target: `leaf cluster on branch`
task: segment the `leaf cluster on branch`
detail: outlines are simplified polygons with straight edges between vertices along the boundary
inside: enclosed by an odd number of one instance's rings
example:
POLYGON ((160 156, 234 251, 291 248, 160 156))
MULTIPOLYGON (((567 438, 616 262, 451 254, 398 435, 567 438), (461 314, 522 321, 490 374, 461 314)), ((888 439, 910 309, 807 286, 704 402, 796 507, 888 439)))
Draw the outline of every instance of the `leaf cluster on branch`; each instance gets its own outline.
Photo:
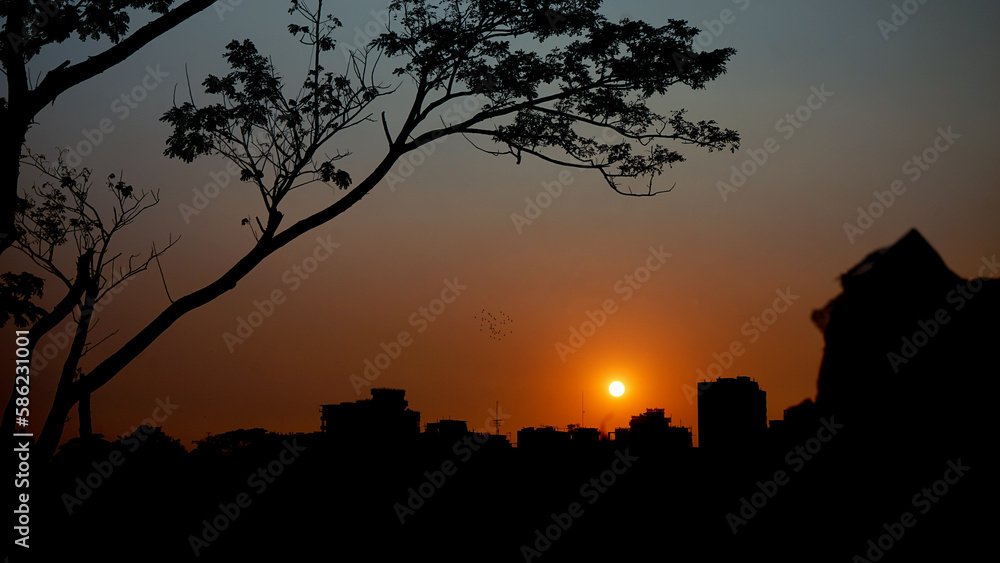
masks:
MULTIPOLYGON (((399 160, 412 151, 449 136, 483 139, 492 146, 472 145, 492 155, 531 156, 557 165, 597 171, 618 194, 649 197, 668 190, 655 187, 653 180, 685 157, 671 145, 688 145, 713 151, 739 149, 739 134, 710 120, 689 121, 686 110, 655 110, 670 87, 701 89, 725 72, 725 65, 736 51, 727 47, 689 57, 698 30, 677 19, 657 27, 640 21, 611 22, 599 13, 601 0, 446 0, 439 4, 418 0, 393 0, 386 30, 371 42, 346 50, 346 68, 335 72, 324 65, 324 55, 336 48, 335 31, 342 23, 325 12, 323 1, 292 0, 290 11, 305 21, 287 26, 287 31, 309 50, 309 70, 298 89, 288 87, 270 59, 249 40, 229 42, 224 56, 232 71, 223 76, 208 76, 201 84, 215 102, 199 106, 192 95, 161 118, 173 128, 164 154, 188 162, 205 155, 218 155, 237 164, 241 179, 260 194, 266 220, 257 219, 253 246, 217 279, 175 300, 117 350, 77 379, 75 362, 66 362, 57 395, 39 442, 43 457, 55 451, 69 407, 110 381, 180 318, 226 293, 270 255, 307 232, 340 216, 373 190, 399 160), (397 92, 411 97, 390 106, 394 116, 381 112, 381 128, 388 146, 371 172, 356 180, 340 164, 351 152, 330 149, 338 135, 372 121, 378 101, 397 92), (344 193, 288 225, 282 225, 281 203, 297 188, 322 182, 344 193), (383 59, 394 66, 391 77, 383 79, 378 67, 383 59), (627 183, 642 178, 645 187, 635 192, 627 183), (457 105, 478 107, 476 112, 450 111, 457 105)), ((71 285, 71 294, 87 293, 87 304, 100 294, 94 283, 120 256, 107 254, 108 238, 142 211, 146 192, 135 193, 122 179, 109 178, 108 185, 118 202, 113 222, 107 225, 85 205, 90 173, 55 167, 54 181, 36 188, 37 203, 20 213, 27 236, 21 245, 44 270, 51 249, 61 239, 75 241, 81 252, 75 280, 53 268, 50 273, 71 285), (63 212, 78 219, 66 222, 63 212)), ((139 272, 161 253, 154 248, 147 259, 129 257, 129 272, 139 272)), ((71 353, 78 360, 85 343, 78 338, 71 353)), ((189 0, 169 14, 200 4, 205 0, 189 0)), ((86 62, 77 64, 75 74, 90 72, 86 62)), ((76 83, 67 74, 60 87, 76 83)))

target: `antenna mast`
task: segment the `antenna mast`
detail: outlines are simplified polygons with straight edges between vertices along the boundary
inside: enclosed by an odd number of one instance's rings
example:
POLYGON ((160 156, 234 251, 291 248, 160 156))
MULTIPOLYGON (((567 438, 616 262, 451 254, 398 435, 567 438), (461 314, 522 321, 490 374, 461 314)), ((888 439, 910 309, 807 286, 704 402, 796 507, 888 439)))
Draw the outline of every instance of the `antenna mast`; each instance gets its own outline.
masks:
POLYGON ((493 421, 495 425, 496 430, 496 434, 499 435, 500 433, 500 428, 502 421, 500 417, 499 408, 499 404, 497 400, 495 410, 495 416, 498 416, 493 421))

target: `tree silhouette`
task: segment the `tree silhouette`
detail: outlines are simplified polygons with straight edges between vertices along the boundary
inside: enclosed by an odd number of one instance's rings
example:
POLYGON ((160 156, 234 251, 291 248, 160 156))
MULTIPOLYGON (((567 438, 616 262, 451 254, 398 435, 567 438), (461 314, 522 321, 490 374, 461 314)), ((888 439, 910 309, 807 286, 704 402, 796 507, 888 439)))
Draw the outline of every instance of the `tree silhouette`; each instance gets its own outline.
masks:
POLYGON ((650 108, 650 101, 678 83, 697 90, 723 73, 734 49, 717 49, 677 65, 677 54, 688 52, 698 30, 676 19, 660 27, 633 21, 611 22, 599 14, 600 0, 457 0, 438 7, 422 0, 392 2, 387 30, 369 44, 349 49, 347 71, 338 74, 323 67, 323 55, 336 47, 333 35, 341 22, 324 13, 323 4, 292 0, 289 12, 304 18, 305 25, 291 24, 287 30, 310 50, 310 69, 300 89, 290 92, 269 60, 249 41, 231 41, 224 54, 233 71, 222 77, 210 76, 203 81, 206 93, 221 100, 200 108, 193 99, 169 110, 162 119, 174 127, 164 154, 189 162, 202 155, 220 155, 239 166, 242 180, 260 194, 263 209, 253 247, 219 278, 173 302, 126 343, 82 377, 69 400, 54 404, 38 442, 39 457, 49 457, 60 439, 67 412, 75 401, 108 382, 184 315, 229 291, 264 259, 303 234, 341 215, 368 194, 404 155, 448 136, 481 137, 477 148, 493 155, 532 156, 551 163, 599 172, 615 192, 631 196, 657 195, 654 179, 685 156, 661 143, 674 142, 715 150, 739 148, 739 134, 709 121, 688 122, 684 109, 661 115, 650 108), (358 182, 338 164, 348 153, 324 151, 333 138, 368 122, 379 123, 386 142, 385 154, 368 175, 358 182), (337 201, 285 226, 282 204, 298 187, 321 182, 345 192, 337 201), (384 111, 376 122, 374 104, 383 97, 399 94, 404 83, 412 90, 405 116, 392 124, 384 111), (392 73, 399 84, 387 84, 378 79, 378 64, 385 59, 398 64, 392 73), (457 118, 451 108, 470 99, 480 104, 475 113, 457 118), (641 179, 644 187, 635 192, 627 183, 641 179), (597 131, 610 131, 612 140, 597 139, 597 131), (512 43, 530 45, 532 49, 512 48, 512 43))
MULTIPOLYGON (((27 151, 27 159, 47 180, 27 191, 19 198, 22 203, 15 215, 15 225, 20 233, 13 246, 47 274, 66 286, 66 293, 51 311, 35 307, 33 311, 3 310, 0 316, 0 327, 12 317, 16 326, 25 326, 28 319, 35 321, 28 333, 28 348, 32 353, 42 337, 71 314, 77 325, 58 379, 55 402, 80 403, 81 438, 90 435, 90 394, 78 392, 84 378, 80 363, 84 356, 106 339, 92 343, 88 340, 97 320, 98 304, 111 292, 141 272, 176 242, 172 237, 159 251, 154 245, 146 258, 136 254, 125 256, 114 248, 116 236, 137 220, 142 213, 159 202, 158 193, 142 190, 138 193, 118 175, 110 174, 105 183, 111 195, 111 210, 101 213, 91 193, 94 185, 91 170, 71 168, 65 161, 65 152, 61 152, 55 164, 51 164, 42 156, 27 151), (75 254, 75 272, 64 271, 63 247, 69 247, 75 254)), ((13 427, 16 395, 12 393, 3 415, 4 428, 13 427)), ((39 285, 37 295, 43 293, 39 285)))
POLYGON ((270 435, 266 429, 260 428, 246 429, 242 428, 215 435, 209 434, 203 440, 194 440, 196 455, 227 456, 237 455, 274 442, 277 435, 270 435))
MULTIPOLYGON (((20 169, 24 156, 22 149, 27 132, 39 112, 69 89, 102 73, 125 60, 144 46, 212 4, 215 0, 189 0, 171 10, 174 0, 3 0, 0 4, 0 17, 5 18, 0 34, 0 64, 6 79, 7 95, 0 99, 0 128, 3 132, 0 142, 0 254, 11 248, 22 235, 16 226, 15 215, 24 205, 17 192, 20 169), (29 65, 48 48, 74 36, 83 41, 111 40, 111 46, 76 63, 67 60, 42 74, 35 67, 34 72, 41 79, 33 84, 29 65), (130 16, 139 10, 147 10, 158 16, 129 35, 130 16)), ((0 287, 0 303, 4 311, 17 310, 20 320, 37 321, 43 314, 43 310, 27 302, 42 295, 43 280, 27 272, 19 274, 5 274, 0 287)))

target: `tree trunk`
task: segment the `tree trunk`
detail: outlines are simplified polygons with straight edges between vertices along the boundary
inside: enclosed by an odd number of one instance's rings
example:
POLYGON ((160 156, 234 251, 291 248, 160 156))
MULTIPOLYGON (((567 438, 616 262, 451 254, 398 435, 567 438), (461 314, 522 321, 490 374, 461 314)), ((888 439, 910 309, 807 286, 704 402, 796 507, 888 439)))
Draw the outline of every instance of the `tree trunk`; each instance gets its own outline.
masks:
POLYGON ((33 454, 39 463, 47 463, 56 452, 66 423, 70 412, 77 400, 73 395, 72 389, 61 385, 57 390, 56 395, 43 427, 41 434, 37 439, 33 454))
POLYGON ((80 427, 80 438, 84 440, 88 440, 93 437, 93 433, 91 411, 91 393, 85 391, 81 394, 78 406, 78 412, 80 427))
MULTIPOLYGON (((90 250, 78 258, 77 267, 77 275, 73 285, 67 293, 51 312, 47 314, 36 322, 29 331, 28 358, 33 359, 36 346, 43 336, 70 315, 90 284, 90 266, 94 251, 90 250)), ((14 432, 15 414, 15 400, 19 395, 15 386, 11 391, 11 395, 3 414, 1 427, 3 435, 9 435, 14 432)), ((34 375, 29 369, 29 377, 34 375)))
MULTIPOLYGON (((26 129, 9 115, 4 115, 2 126, 3 134, 0 138, 0 211, 0 255, 10 248, 16 240, 15 217, 21 148, 25 137, 26 129)), ((5 110, 4 114, 9 114, 9 110, 5 110)))
MULTIPOLYGON (((91 275, 90 282, 84 303, 81 307, 80 320, 58 383, 53 407, 46 420, 37 447, 42 460, 48 461, 55 452, 60 442, 69 411, 75 403, 85 397, 86 405, 81 408, 81 414, 86 411, 87 417, 86 425, 90 426, 90 392, 83 389, 83 384, 73 379, 78 373, 79 362, 85 348, 97 295, 99 290, 95 276, 91 275)), ((84 427, 81 419, 81 432, 84 427)))
POLYGON ((65 381, 65 370, 54 401, 38 441, 38 459, 46 463, 55 452, 61 438, 69 411, 79 399, 81 393, 94 392, 114 377, 180 318, 235 288, 237 283, 267 257, 304 233, 337 217, 357 203, 382 180, 400 156, 406 152, 393 147, 369 176, 342 198, 326 208, 294 224, 279 234, 275 234, 282 218, 280 212, 271 212, 266 229, 256 246, 218 279, 204 287, 176 300, 118 350, 95 367, 77 382, 65 381))
POLYGON ((121 41, 97 55, 88 57, 77 64, 69 65, 69 61, 47 72, 41 82, 30 89, 24 56, 19 49, 19 43, 11 37, 23 33, 28 4, 27 0, 4 0, 6 17, 0 36, 0 53, 7 84, 6 108, 0 109, 0 180, 0 254, 9 249, 15 240, 14 215, 21 150, 28 129, 36 114, 70 88, 94 77, 125 60, 141 48, 191 17, 212 5, 216 0, 189 0, 154 19, 121 41))
POLYGON ((0 34, 0 53, 6 77, 7 86, 6 107, 0 108, 0 131, 4 131, 0 139, 0 254, 9 249, 17 238, 14 219, 15 215, 21 151, 31 119, 26 108, 28 93, 28 77, 23 55, 16 48, 10 34, 22 33, 26 2, 21 0, 7 3, 7 19, 0 34))

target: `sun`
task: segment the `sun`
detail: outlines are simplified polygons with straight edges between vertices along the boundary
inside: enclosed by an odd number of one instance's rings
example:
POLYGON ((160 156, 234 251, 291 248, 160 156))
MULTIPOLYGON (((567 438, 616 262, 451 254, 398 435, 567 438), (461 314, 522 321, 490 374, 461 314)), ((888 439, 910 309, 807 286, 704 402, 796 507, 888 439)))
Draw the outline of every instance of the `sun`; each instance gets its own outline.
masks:
POLYGON ((624 393, 625 389, 624 385, 619 381, 615 381, 610 384, 609 389, 610 394, 616 397, 620 396, 624 393))

